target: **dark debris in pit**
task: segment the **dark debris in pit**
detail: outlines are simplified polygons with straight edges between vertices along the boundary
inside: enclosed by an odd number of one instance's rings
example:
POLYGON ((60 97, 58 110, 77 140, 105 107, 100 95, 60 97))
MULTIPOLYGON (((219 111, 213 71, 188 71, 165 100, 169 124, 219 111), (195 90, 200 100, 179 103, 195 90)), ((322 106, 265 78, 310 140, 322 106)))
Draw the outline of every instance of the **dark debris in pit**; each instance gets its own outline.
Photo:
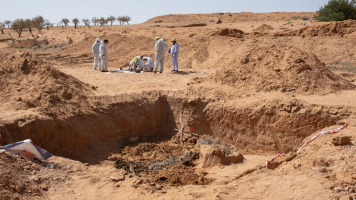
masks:
POLYGON ((191 167, 195 166, 194 161, 199 158, 199 154, 198 152, 188 151, 189 152, 183 154, 179 156, 170 156, 166 159, 161 161, 154 161, 149 163, 143 162, 138 162, 130 161, 126 159, 118 159, 115 163, 115 167, 119 169, 122 169, 130 173, 139 174, 147 174, 150 172, 158 172, 164 170, 168 167, 174 165, 183 165, 191 167))

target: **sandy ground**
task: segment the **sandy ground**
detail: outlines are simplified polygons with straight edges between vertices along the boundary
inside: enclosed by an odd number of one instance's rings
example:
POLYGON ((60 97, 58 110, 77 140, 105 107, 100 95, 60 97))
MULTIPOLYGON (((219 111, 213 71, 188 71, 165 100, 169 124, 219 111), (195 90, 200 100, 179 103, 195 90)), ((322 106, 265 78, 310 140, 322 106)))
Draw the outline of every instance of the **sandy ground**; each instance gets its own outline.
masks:
MULTIPOLYGON (((350 90, 312 94, 295 92, 285 93, 278 91, 267 92, 236 88, 230 85, 207 81, 197 82, 214 74, 217 70, 242 65, 241 60, 257 48, 275 45, 287 45, 302 49, 306 53, 314 54, 327 67, 334 67, 332 71, 347 74, 343 78, 351 84, 355 84, 354 68, 352 57, 355 53, 355 42, 351 33, 344 37, 334 36, 301 37, 297 36, 275 37, 274 34, 286 30, 296 30, 310 26, 318 26, 324 24, 306 20, 307 26, 302 25, 302 20, 289 20, 294 16, 310 16, 314 13, 276 13, 258 14, 245 13, 222 17, 218 15, 201 15, 181 16, 175 21, 169 16, 154 18, 143 24, 126 26, 103 26, 79 27, 75 31, 74 27, 56 27, 40 31, 34 30, 32 34, 25 31, 19 39, 14 31, 5 29, 6 34, 0 35, 0 39, 11 37, 15 39, 0 43, 0 57, 16 51, 32 51, 54 68, 96 88, 86 95, 91 98, 110 99, 122 95, 140 95, 144 93, 160 91, 174 95, 180 94, 192 99, 200 95, 207 99, 214 99, 218 104, 227 107, 246 107, 271 101, 301 101, 305 104, 334 109, 331 115, 335 115, 337 120, 350 123, 349 127, 339 133, 345 136, 351 136, 351 144, 344 146, 335 146, 330 143, 334 135, 324 135, 309 146, 292 161, 284 163, 275 170, 265 170, 264 165, 267 160, 281 152, 271 151, 260 153, 244 153, 244 162, 236 164, 214 166, 204 169, 197 169, 197 173, 204 173, 206 178, 215 179, 212 183, 205 185, 191 185, 169 186, 162 183, 163 187, 152 192, 147 189, 150 185, 145 182, 141 185, 134 185, 145 177, 125 175, 125 180, 118 183, 112 181, 109 177, 122 172, 114 167, 115 162, 105 159, 95 162, 87 158, 90 165, 77 161, 56 156, 48 161, 62 164, 58 171, 57 177, 70 177, 60 181, 50 181, 48 190, 36 197, 32 192, 22 196, 13 191, 10 195, 1 189, 0 195, 6 196, 35 199, 212 199, 338 199, 346 195, 355 196, 354 181, 345 178, 353 176, 355 125, 354 115, 343 115, 344 113, 334 111, 340 108, 355 114, 355 102, 356 90, 350 90), (170 38, 177 38, 181 48, 179 74, 170 73, 172 66, 169 55, 166 53, 164 74, 145 72, 141 74, 103 73, 92 69, 91 46, 96 37, 109 38, 109 70, 114 70, 127 65, 135 55, 154 56, 154 37, 161 36, 168 42, 170 38), (219 30, 224 28, 241 30, 245 33, 250 33, 263 24, 269 25, 274 29, 260 32, 260 36, 229 37, 215 35, 219 30), (325 167, 315 164, 321 157, 331 164, 325 167), (178 27, 195 23, 207 23, 205 27, 178 27), (221 17, 223 24, 215 24, 221 17), (302 167, 293 167, 297 161, 302 167), (163 23, 153 23, 160 19, 163 23), (177 28, 167 28, 174 25, 177 28), (70 37, 73 43, 68 42, 70 37), (323 167, 328 171, 319 169, 323 167)), ((34 108, 22 109, 6 105, 0 107, 0 124, 12 124, 15 119, 18 126, 26 126, 18 118, 51 120, 46 112, 34 108)), ((123 148, 113 141, 97 141, 104 146, 103 152, 115 152, 123 148)), ((78 113, 90 108, 101 109, 91 102, 87 105, 79 104, 78 113)), ((339 126, 335 124, 332 125, 317 125, 325 131, 339 126)), ((277 128, 276 118, 266 122, 277 128)), ((104 157, 98 147, 97 157, 104 157)), ((316 128, 311 137, 322 130, 316 128)), ((146 141, 138 141, 134 146, 146 141)), ((41 172, 37 172, 37 176, 42 176, 41 172)), ((292 131, 287 128, 284 132, 292 131)), ((169 140, 164 139, 163 144, 169 140)), ((228 114, 223 115, 228 118, 228 114)))

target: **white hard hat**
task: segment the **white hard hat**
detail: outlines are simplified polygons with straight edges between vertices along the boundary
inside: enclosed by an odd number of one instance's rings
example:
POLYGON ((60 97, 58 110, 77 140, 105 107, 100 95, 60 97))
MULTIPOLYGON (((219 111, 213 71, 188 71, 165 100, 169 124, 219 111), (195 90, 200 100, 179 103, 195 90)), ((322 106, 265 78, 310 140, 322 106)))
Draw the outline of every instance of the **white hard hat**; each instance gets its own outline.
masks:
POLYGON ((96 41, 99 42, 102 40, 99 38, 97 38, 96 41))

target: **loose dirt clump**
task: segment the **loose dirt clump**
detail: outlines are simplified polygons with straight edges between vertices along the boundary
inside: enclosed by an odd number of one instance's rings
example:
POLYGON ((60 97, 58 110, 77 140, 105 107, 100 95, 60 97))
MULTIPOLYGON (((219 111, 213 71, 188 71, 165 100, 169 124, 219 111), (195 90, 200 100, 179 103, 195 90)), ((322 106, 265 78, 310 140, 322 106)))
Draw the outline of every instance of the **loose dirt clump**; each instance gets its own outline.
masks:
POLYGON ((264 24, 262 25, 252 31, 259 32, 264 32, 272 30, 274 30, 272 26, 264 24))
POLYGON ((162 184, 164 183, 172 186, 189 185, 207 185, 209 184, 214 180, 204 177, 204 174, 196 174, 194 168, 192 168, 182 165, 176 165, 174 166, 168 167, 166 170, 162 171, 156 175, 154 175, 154 178, 156 182, 162 184))
POLYGON ((38 110, 48 114, 64 114, 67 109, 75 112, 86 107, 90 107, 86 101, 87 97, 93 89, 89 85, 82 82, 73 77, 62 72, 51 66, 33 54, 28 52, 16 52, 3 57, 0 61, 0 88, 2 97, 0 102, 3 106, 7 104, 7 107, 24 110, 31 108, 37 108, 38 110))
POLYGON ((350 34, 356 31, 356 20, 345 20, 347 21, 335 22, 334 22, 319 24, 312 26, 307 26, 302 28, 298 30, 287 31, 278 33, 275 34, 275 36, 318 36, 338 36, 342 37, 346 34, 350 34))
POLYGON ((272 45, 274 46, 254 49, 242 59, 239 66, 227 67, 218 71, 206 79, 235 87, 238 90, 246 90, 263 91, 268 92, 273 91, 290 92, 295 91, 298 93, 320 93, 324 94, 344 90, 351 90, 355 89, 355 85, 326 69, 324 64, 313 54, 307 53, 297 48, 280 46, 272 45))

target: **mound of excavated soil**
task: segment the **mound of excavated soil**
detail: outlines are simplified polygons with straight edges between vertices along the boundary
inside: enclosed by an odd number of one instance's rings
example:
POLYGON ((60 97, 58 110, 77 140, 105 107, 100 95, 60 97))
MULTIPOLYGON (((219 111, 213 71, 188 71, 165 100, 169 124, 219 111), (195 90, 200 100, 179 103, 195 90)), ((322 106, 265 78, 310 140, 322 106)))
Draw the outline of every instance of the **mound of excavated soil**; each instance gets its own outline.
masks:
POLYGON ((47 163, 43 163, 43 165, 29 161, 23 159, 18 156, 12 156, 10 153, 0 152, 0 199, 12 199, 35 196, 42 196, 49 188, 54 177, 59 175, 58 171, 44 167, 47 163))
POLYGON ((207 78, 219 83, 226 84, 244 90, 266 91, 266 92, 279 90, 283 92, 294 91, 301 93, 324 93, 334 92, 342 90, 348 90, 355 89, 355 85, 326 69, 325 64, 320 62, 318 58, 313 54, 309 54, 297 48, 291 47, 282 47, 274 46, 267 48, 268 47, 259 48, 252 50, 251 53, 243 58, 240 65, 224 68, 207 78))
POLYGON ((212 35, 226 36, 230 37, 243 38, 244 36, 244 32, 240 30, 236 29, 232 29, 224 28, 225 29, 221 29, 216 33, 212 35))
POLYGON ((15 44, 8 46, 13 48, 24 47, 22 48, 32 46, 39 43, 40 42, 35 39, 24 39, 26 40, 21 40, 21 41, 15 44))
POLYGON ((345 20, 347 21, 335 22, 325 23, 319 24, 312 26, 306 26, 298 30, 287 31, 278 33, 275 34, 275 36, 325 36, 343 36, 346 34, 350 34, 356 31, 356 20, 345 20))
POLYGON ((263 32, 271 30, 273 30, 273 27, 269 25, 264 24, 262 25, 252 31, 259 32, 263 32))
POLYGON ((167 169, 154 176, 155 181, 162 184, 164 183, 172 186, 191 185, 207 185, 209 184, 214 180, 204 177, 204 175, 196 174, 194 168, 187 167, 183 165, 176 165, 174 166, 168 167, 167 169))
POLYGON ((82 82, 73 77, 62 72, 50 66, 33 54, 28 52, 16 52, 3 57, 0 61, 0 88, 1 94, 0 103, 9 109, 25 110, 29 108, 36 108, 48 114, 60 113, 67 114, 65 111, 71 110, 71 112, 85 108, 86 100, 92 89, 89 85, 82 82))

